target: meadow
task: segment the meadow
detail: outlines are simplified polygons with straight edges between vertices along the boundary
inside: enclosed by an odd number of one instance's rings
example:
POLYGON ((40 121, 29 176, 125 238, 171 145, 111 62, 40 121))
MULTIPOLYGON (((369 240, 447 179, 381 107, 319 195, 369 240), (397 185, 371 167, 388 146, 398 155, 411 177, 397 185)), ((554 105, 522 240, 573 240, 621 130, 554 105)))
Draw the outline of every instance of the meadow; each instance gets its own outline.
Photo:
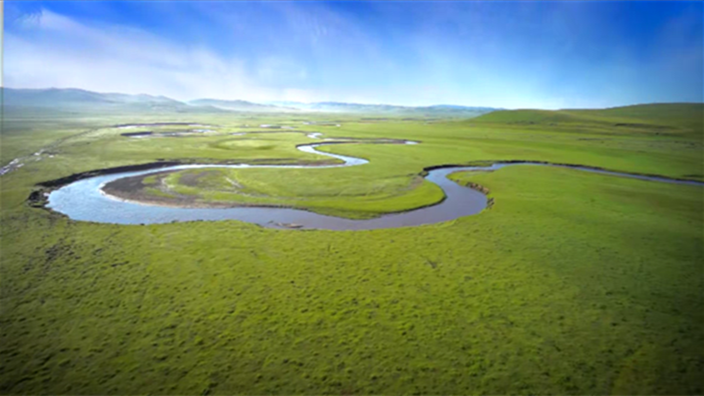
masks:
POLYGON ((209 200, 288 205, 334 215, 361 218, 432 204, 443 195, 418 177, 427 166, 506 160, 527 160, 586 165, 625 172, 704 181, 703 105, 673 104, 599 110, 493 112, 473 119, 373 118, 348 115, 157 114, 88 116, 4 114, 0 165, 27 155, 25 166, 0 177, 0 392, 15 394, 688 394, 704 393, 704 250, 704 188, 627 179, 560 168, 512 167, 492 172, 464 172, 451 175, 459 183, 485 186, 495 205, 479 214, 433 225, 369 231, 274 230, 234 221, 176 223, 135 226, 78 222, 26 203, 37 183, 84 171, 164 160, 312 164, 330 159, 299 152, 294 146, 313 141, 299 131, 320 132, 326 137, 411 139, 420 145, 344 144, 320 150, 369 159, 369 165, 331 169, 245 169, 216 171, 189 185, 189 171, 168 176, 173 191, 209 200), (218 126, 215 133, 203 136, 127 138, 113 125, 142 122, 196 122, 218 126), (297 129, 241 135, 231 133, 259 131, 262 124, 291 125, 297 129), (240 188, 223 192, 226 179, 236 181, 240 188), (306 125, 309 120, 341 124, 306 125), (33 152, 51 147, 33 160, 33 152))

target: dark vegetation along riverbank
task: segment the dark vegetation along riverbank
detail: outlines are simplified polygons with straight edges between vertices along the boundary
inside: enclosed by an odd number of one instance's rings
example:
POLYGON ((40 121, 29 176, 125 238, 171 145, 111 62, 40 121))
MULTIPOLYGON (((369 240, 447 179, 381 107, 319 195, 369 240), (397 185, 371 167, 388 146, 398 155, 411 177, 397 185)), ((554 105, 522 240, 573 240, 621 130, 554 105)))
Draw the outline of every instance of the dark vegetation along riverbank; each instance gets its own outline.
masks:
MULTIPOLYGON (((515 165, 488 172, 459 172, 449 177, 460 184, 482 186, 494 202, 492 210, 432 225, 349 232, 277 230, 237 221, 220 221, 133 225, 80 222, 25 204, 38 184, 106 169, 158 162, 171 163, 319 163, 330 159, 295 149, 312 138, 283 129, 271 134, 239 135, 241 125, 303 125, 317 116, 261 115, 257 120, 230 114, 172 114, 170 121, 218 125, 217 132, 180 139, 125 138, 115 124, 164 122, 165 116, 140 114, 62 118, 55 115, 16 115, 5 113, 1 136, 3 165, 52 145, 51 153, 0 177, 0 321, 0 391, 10 394, 547 394, 700 394, 704 391, 702 278, 704 211, 701 186, 647 181, 558 167, 515 165)), ((320 147, 321 151, 368 159, 368 165, 337 168, 246 169, 182 172, 173 185, 186 193, 198 188, 213 197, 228 177, 250 196, 266 195, 276 202, 295 201, 318 212, 363 218, 437 202, 442 192, 418 175, 431 166, 522 160, 587 166, 676 179, 703 180, 702 105, 665 105, 595 111, 495 112, 475 119, 435 121, 394 119, 360 123, 357 116, 335 115, 341 126, 305 125, 324 137, 385 138, 423 141, 419 145, 343 144, 320 147)))

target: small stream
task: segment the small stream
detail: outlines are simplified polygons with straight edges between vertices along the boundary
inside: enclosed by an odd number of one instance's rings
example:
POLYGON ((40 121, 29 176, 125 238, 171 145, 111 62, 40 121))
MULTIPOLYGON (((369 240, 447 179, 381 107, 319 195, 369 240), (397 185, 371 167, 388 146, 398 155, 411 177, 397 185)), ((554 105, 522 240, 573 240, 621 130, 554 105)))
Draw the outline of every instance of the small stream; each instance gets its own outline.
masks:
MULTIPOLYGON (((507 163, 496 163, 488 167, 468 166, 449 167, 431 170, 425 178, 442 189, 446 197, 441 203, 405 212, 387 214, 373 219, 357 220, 319 214, 301 209, 266 207, 200 208, 169 207, 129 202, 106 195, 101 189, 105 184, 121 178, 147 175, 153 173, 189 169, 214 168, 309 168, 320 169, 362 165, 369 162, 364 159, 318 151, 317 147, 330 144, 363 143, 355 141, 337 141, 299 145, 298 150, 343 160, 344 164, 323 166, 285 165, 233 165, 211 164, 180 165, 162 168, 97 176, 76 181, 51 192, 48 198, 48 207, 74 220, 118 224, 149 224, 190 221, 238 220, 271 228, 289 228, 339 230, 365 230, 416 226, 447 221, 481 212, 487 205, 487 197, 480 192, 457 184, 446 177, 450 174, 459 171, 494 170, 509 166, 554 166, 636 179, 670 183, 700 185, 704 183, 622 173, 590 168, 527 162, 507 163)), ((311 138, 320 139, 320 134, 310 134, 311 138)), ((411 141, 402 141, 406 144, 418 144, 411 141)))

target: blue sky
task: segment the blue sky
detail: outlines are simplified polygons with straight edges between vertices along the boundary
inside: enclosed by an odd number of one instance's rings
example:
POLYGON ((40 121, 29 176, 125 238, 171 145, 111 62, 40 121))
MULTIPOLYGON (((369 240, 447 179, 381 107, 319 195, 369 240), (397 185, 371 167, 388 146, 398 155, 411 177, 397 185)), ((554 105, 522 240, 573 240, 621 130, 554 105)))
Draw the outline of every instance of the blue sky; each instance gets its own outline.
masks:
POLYGON ((703 102, 704 6, 702 2, 326 2, 213 2, 123 1, 117 2, 5 1, 4 86, 21 88, 74 87, 104 92, 149 93, 184 100, 204 97, 248 100, 345 101, 410 105, 452 104, 514 108, 594 108, 653 102, 703 102))

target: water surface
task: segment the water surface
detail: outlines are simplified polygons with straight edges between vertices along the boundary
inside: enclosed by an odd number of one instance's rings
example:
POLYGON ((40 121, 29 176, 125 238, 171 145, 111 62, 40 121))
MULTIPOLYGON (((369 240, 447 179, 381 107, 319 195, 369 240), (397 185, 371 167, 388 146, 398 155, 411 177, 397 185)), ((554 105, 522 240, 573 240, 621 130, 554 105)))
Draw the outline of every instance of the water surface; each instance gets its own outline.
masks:
MULTIPOLYGON (((102 185, 121 178, 147 175, 152 173, 188 169, 211 168, 333 168, 347 166, 360 166, 369 162, 365 159, 317 151, 317 147, 330 144, 340 144, 344 142, 329 142, 301 145, 297 147, 300 151, 341 159, 344 164, 321 166, 291 165, 232 165, 210 164, 181 165, 148 170, 119 173, 88 178, 76 181, 51 192, 48 198, 48 207, 75 220, 119 224, 144 224, 167 223, 177 221, 198 221, 237 220, 273 228, 288 228, 295 224, 296 228, 335 230, 365 230, 414 226, 448 221, 481 212, 487 205, 487 197, 482 193, 467 187, 461 186, 447 178, 450 173, 461 171, 494 170, 509 166, 547 166, 568 167, 564 165, 541 164, 528 162, 510 163, 496 163, 488 167, 464 166, 442 168, 429 171, 425 179, 439 186, 447 197, 438 204, 405 212, 389 214, 373 219, 357 220, 319 214, 301 209, 260 207, 210 208, 188 208, 151 205, 125 201, 102 193, 102 185)), ((635 175, 591 168, 569 166, 568 168, 610 175, 660 182, 683 184, 704 185, 702 182, 676 180, 658 177, 635 175)), ((321 138, 316 133, 310 138, 321 138)), ((405 144, 417 144, 407 140, 405 144)))

